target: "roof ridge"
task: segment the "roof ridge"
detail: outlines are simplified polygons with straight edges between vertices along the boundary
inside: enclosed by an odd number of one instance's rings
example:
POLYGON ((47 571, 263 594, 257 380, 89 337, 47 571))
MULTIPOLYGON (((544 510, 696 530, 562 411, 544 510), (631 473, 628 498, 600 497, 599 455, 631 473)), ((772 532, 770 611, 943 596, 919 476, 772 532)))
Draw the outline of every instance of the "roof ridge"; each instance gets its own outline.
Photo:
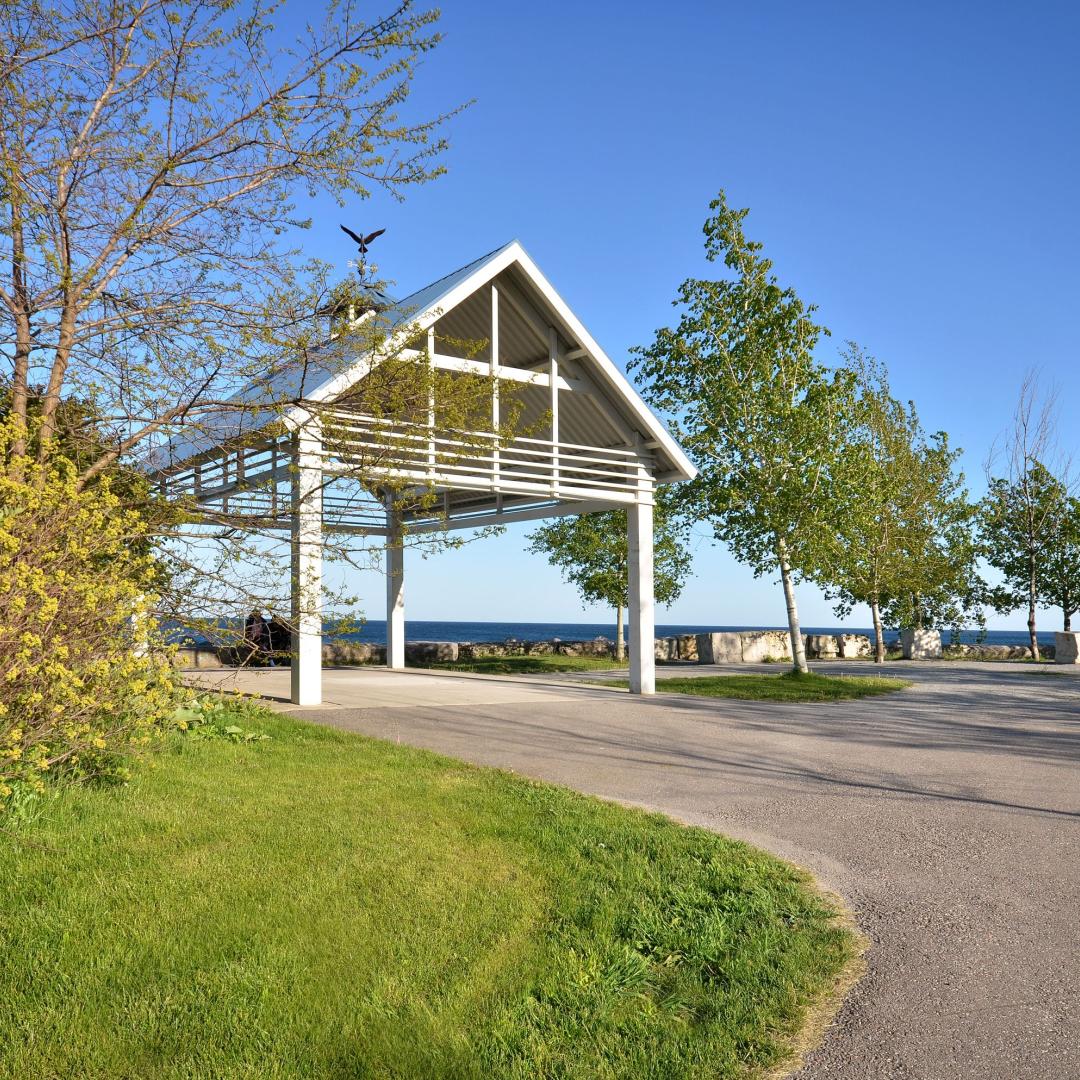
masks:
POLYGON ((434 288, 440 283, 456 276, 484 262, 518 242, 515 238, 497 247, 491 251, 470 261, 415 290, 406 296, 395 302, 395 307, 401 310, 410 299, 434 288))

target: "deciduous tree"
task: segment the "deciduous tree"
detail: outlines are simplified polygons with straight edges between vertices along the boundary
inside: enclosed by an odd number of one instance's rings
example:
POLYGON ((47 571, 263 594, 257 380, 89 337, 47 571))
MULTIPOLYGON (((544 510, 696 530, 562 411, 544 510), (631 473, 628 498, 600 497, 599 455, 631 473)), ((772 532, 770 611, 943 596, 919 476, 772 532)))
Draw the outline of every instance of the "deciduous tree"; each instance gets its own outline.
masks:
POLYGON ((677 326, 658 330, 652 345, 637 349, 633 362, 647 399, 666 415, 699 469, 699 476, 682 490, 690 511, 711 524, 715 535, 758 575, 779 574, 783 586, 795 669, 807 671, 794 589, 796 578, 816 574, 828 557, 834 508, 834 469, 848 419, 850 376, 845 372, 827 372, 814 358, 814 348, 826 330, 813 319, 815 308, 804 304, 791 287, 780 286, 760 243, 747 239, 742 226, 748 211, 731 209, 721 191, 704 226, 706 256, 711 261, 722 261, 731 276, 718 280, 690 278, 681 285, 675 304, 682 310, 677 326))
MULTIPOLYGON (((551 565, 558 567, 567 581, 576 587, 584 602, 607 605, 617 610, 616 655, 619 660, 625 659, 624 612, 628 603, 629 567, 627 516, 624 510, 612 510, 598 513, 563 517, 541 527, 529 535, 529 551, 546 556, 551 565)), ((692 558, 687 545, 688 523, 677 507, 675 494, 669 486, 657 489, 654 519, 654 595, 657 603, 672 604, 680 595, 691 570, 692 558)))
POLYGON ((883 626, 886 616, 896 626, 953 625, 967 617, 978 618, 979 579, 975 569, 975 545, 971 533, 972 511, 955 464, 960 451, 951 450, 946 433, 925 434, 912 402, 902 403, 892 396, 885 367, 852 343, 844 355, 855 380, 854 410, 844 445, 838 449, 843 504, 833 519, 836 544, 819 581, 836 603, 837 616, 845 617, 858 602, 871 608, 875 642, 875 662, 884 662, 883 626))
MULTIPOLYGON (((56 4, 0 4, 0 355, 10 366, 6 382, 16 435, 0 464, 16 480, 28 463, 73 451, 63 413, 73 399, 93 418, 93 435, 73 454, 80 491, 124 463, 137 465, 179 433, 210 449, 256 416, 266 432, 308 386, 385 350, 389 334, 408 326, 408 312, 388 312, 373 291, 379 282, 335 284, 332 268, 297 241, 311 223, 297 201, 317 195, 344 207, 380 191, 396 198, 442 172, 444 114, 403 118, 417 63, 439 43, 437 12, 418 9, 411 0, 391 0, 381 12, 358 0, 332 0, 302 9, 306 26, 295 32, 278 27, 281 5, 236 4, 226 0, 62 0, 56 4), (359 322, 340 317, 351 307, 359 322)), ((158 614, 213 623, 257 605, 282 610, 282 534, 204 518, 164 551, 173 585, 158 614)), ((431 398, 449 426, 490 406, 490 386, 429 371, 421 340, 354 391, 351 407, 391 420, 426 417, 431 398)), ((370 564, 378 554, 350 538, 328 539, 327 557, 370 564)), ((368 456, 380 464, 395 446, 389 437, 368 456)), ((363 489, 364 461, 356 466, 357 489, 363 489)), ((437 547, 444 534, 430 533, 423 542, 437 547)), ((513 414, 505 393, 503 418, 513 414)))
MULTIPOLYGON (((232 397, 239 386, 262 379, 289 398, 322 339, 312 321, 328 291, 328 267, 285 240, 309 224, 295 208, 297 194, 325 193, 338 201, 366 198, 376 187, 396 195, 440 172, 441 116, 410 123, 399 117, 418 59, 438 44, 434 12, 419 12, 406 0, 375 17, 355 0, 330 0, 295 41, 275 27, 276 8, 211 0, 75 0, 53 4, 4 4, 0 13, 0 185, 5 203, 0 235, 2 341, 11 363, 12 413, 27 422, 35 386, 42 388, 37 459, 46 460, 53 443, 61 401, 74 392, 90 404, 109 430, 109 446, 79 474, 82 484, 148 440, 223 409, 244 407, 232 397)), ((24 446, 15 444, 11 459, 18 463, 24 446)))
POLYGON ((1080 498, 1063 494, 1058 509, 1054 516, 1048 540, 1038 567, 1038 585, 1040 601, 1047 606, 1058 608, 1062 614, 1064 632, 1072 630, 1071 618, 1080 608, 1080 498))
POLYGON ((1054 393, 1042 393, 1036 374, 1030 371, 1024 378, 1011 425, 998 455, 996 447, 987 463, 988 489, 980 507, 984 557, 1003 576, 994 596, 997 609, 1008 612, 1022 605, 1026 606, 1030 647, 1034 660, 1040 656, 1037 634, 1037 608, 1040 597, 1040 566, 1053 547, 1055 524, 1069 488, 1069 463, 1059 453, 1056 438, 1056 405, 1054 393), (1002 465, 1001 475, 991 476, 996 464, 1002 465))

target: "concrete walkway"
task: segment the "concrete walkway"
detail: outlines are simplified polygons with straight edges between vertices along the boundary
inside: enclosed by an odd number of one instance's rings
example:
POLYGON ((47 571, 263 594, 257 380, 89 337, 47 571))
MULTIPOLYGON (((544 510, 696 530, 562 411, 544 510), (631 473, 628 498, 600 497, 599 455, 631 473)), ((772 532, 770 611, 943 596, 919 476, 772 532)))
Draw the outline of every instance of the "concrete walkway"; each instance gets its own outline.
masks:
POLYGON ((549 679, 509 679, 504 677, 463 674, 448 675, 442 672, 417 670, 391 671, 382 667, 358 668, 326 668, 323 673, 323 705, 314 707, 298 707, 290 704, 290 669, 278 668, 213 669, 185 672, 188 682, 223 692, 237 691, 263 696, 273 705, 301 714, 330 710, 411 709, 437 706, 458 708, 481 705, 523 704, 580 698, 597 692, 574 682, 549 679))
MULTIPOLYGON (((609 689, 588 689, 563 681, 387 673, 377 698, 372 671, 354 683, 368 696, 354 704, 327 674, 329 693, 343 705, 304 712, 307 719, 436 749, 476 762, 506 767, 600 795, 655 808, 758 844, 806 867, 847 898, 872 942, 868 974, 852 993, 821 1048, 810 1057, 799 1077, 899 1080, 1080 1080, 1080 671, 1005 664, 890 664, 917 685, 898 695, 845 703, 798 705, 665 696, 643 700, 609 689)), ((820 664, 816 670, 870 673, 869 664, 820 664)))

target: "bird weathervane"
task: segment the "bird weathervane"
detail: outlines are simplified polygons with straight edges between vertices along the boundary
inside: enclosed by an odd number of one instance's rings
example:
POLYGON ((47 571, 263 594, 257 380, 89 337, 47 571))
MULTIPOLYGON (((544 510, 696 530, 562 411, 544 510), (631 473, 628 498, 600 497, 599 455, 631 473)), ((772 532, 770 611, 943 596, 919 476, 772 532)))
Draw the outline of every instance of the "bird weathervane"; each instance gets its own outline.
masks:
MULTIPOLYGON (((365 284, 365 273, 367 269, 366 257, 370 244, 378 237, 384 233, 385 229, 381 228, 366 235, 360 235, 343 225, 339 225, 343 232, 356 242, 358 246, 359 258, 357 269, 361 282, 365 284)), ((373 264, 370 268, 373 273, 377 268, 373 264)))

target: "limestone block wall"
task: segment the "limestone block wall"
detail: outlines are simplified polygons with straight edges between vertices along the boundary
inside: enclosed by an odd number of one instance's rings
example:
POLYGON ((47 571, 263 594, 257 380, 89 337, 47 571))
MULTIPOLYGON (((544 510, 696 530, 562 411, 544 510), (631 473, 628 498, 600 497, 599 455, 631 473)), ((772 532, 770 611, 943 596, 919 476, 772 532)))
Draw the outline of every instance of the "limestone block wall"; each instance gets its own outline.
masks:
POLYGON ((354 642, 333 642, 322 647, 323 664, 334 666, 347 666, 370 663, 385 663, 385 645, 354 642))
POLYGON ((941 659, 942 655, 942 647, 940 631, 920 629, 909 629, 901 632, 901 646, 904 659, 915 660, 941 659))
POLYGON ((1055 637, 1054 651, 1056 664, 1080 664, 1080 633, 1070 632, 1056 632, 1055 637))
POLYGON ((807 659, 836 659, 839 655, 839 643, 836 635, 808 634, 804 638, 804 646, 807 659))
POLYGON ((741 633, 743 662, 750 663, 772 661, 792 661, 788 635, 781 631, 751 631, 741 633))
POLYGON ((716 632, 696 635, 696 646, 697 658, 700 663, 715 664, 738 662, 742 662, 742 642, 741 635, 736 632, 716 632))
MULTIPOLYGON (((791 662, 787 632, 778 630, 704 633, 654 639, 654 654, 657 661, 712 664, 791 662)), ((413 640, 406 643, 406 660, 416 664, 462 661, 499 657, 560 655, 605 658, 614 656, 614 643, 604 638, 585 641, 426 642, 413 640)), ((1018 645, 951 645, 944 649, 937 631, 905 631, 902 637, 905 658, 919 660, 946 657, 979 660, 1020 660, 1032 657, 1029 647, 1018 645)), ((803 635, 808 660, 869 658, 873 651, 870 637, 859 634, 803 635)), ((248 655, 245 648, 200 646, 178 649, 173 660, 177 667, 188 669, 213 669, 245 663, 248 655)), ((385 663, 386 650, 384 645, 359 642, 334 642, 323 646, 323 662, 328 666, 348 666, 385 663)), ((1057 633, 1055 645, 1040 649, 1043 657, 1067 664, 1080 664, 1080 633, 1057 633)), ((278 657, 278 663, 288 664, 288 657, 278 657)))
MULTIPOLYGON (((943 647, 943 655, 947 658, 993 661, 1020 660, 1029 660, 1033 657, 1029 646, 1017 645, 974 644, 952 644, 943 647)), ((1040 646, 1040 656, 1045 659, 1055 659, 1055 646, 1040 646)))
POLYGON ((867 635, 851 634, 836 635, 839 657, 846 659, 854 659, 873 655, 873 647, 870 639, 867 635))

